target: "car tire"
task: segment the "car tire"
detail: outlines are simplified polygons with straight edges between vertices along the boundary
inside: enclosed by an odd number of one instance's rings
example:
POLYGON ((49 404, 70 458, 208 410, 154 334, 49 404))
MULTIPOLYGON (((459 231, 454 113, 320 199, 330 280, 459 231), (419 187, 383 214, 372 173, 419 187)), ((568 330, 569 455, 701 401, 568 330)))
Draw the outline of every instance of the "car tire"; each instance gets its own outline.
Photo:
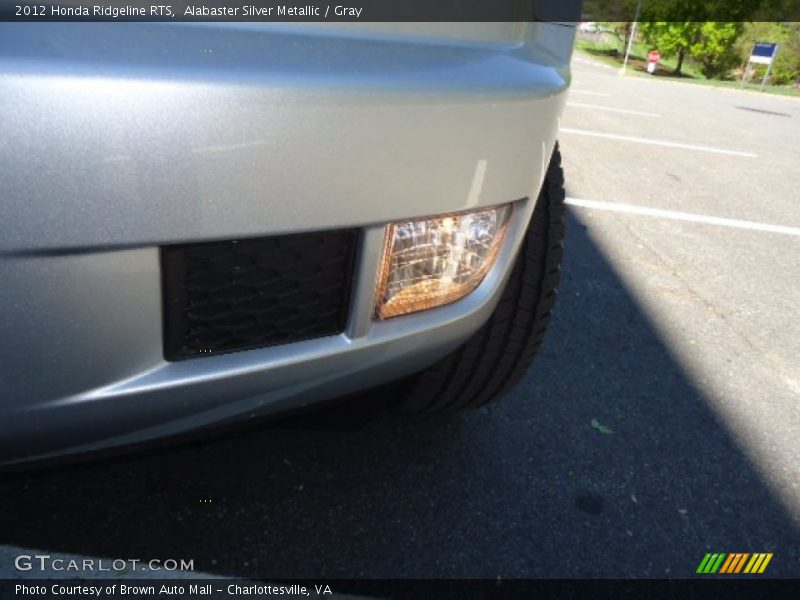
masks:
POLYGON ((565 201, 564 180, 559 150, 556 144, 530 223, 499 303, 486 323, 461 346, 436 364, 407 379, 397 389, 400 409, 410 412, 451 412, 480 407, 497 400, 525 374, 542 343, 555 302, 563 253, 565 201))

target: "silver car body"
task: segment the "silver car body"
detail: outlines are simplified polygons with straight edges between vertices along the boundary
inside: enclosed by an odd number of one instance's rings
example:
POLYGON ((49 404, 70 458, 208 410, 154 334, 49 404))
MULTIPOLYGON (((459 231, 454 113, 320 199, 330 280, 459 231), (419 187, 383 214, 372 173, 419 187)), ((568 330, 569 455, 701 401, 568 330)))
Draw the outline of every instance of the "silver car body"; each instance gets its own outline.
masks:
POLYGON ((127 444, 299 407, 419 371, 457 347, 491 314, 526 227, 555 142, 568 84, 574 28, 553 23, 290 25, 254 23, 165 24, 161 23, 0 24, 0 340, 0 463, 9 464, 127 444), (345 333, 291 344, 175 362, 163 359, 160 245, 332 229, 357 226, 363 232, 345 333), (454 304, 384 321, 373 320, 374 291, 386 224, 393 221, 515 201, 509 233, 497 263, 474 292, 454 304))

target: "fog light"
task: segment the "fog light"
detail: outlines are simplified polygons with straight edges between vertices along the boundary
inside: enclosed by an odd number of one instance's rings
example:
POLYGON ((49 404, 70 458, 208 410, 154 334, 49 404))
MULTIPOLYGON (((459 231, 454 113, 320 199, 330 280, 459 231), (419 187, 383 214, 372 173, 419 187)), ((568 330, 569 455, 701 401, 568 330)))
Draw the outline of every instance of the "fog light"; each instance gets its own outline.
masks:
POLYGON ((388 226, 376 298, 376 317, 382 319, 419 311, 450 303, 462 298, 478 286, 496 259, 504 239, 511 210, 511 204, 478 211, 424 218, 395 223, 388 226))

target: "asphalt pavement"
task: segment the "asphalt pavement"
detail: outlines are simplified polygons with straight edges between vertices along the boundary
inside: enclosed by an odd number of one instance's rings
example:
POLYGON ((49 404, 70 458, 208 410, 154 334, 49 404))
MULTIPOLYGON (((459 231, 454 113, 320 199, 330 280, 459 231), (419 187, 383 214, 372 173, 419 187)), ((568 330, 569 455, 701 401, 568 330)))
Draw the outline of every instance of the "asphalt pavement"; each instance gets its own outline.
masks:
MULTIPOLYGON (((0 556, 9 557, 25 549, 94 557, 165 557, 194 559, 196 570, 224 576, 422 578, 692 577, 705 552, 773 552, 767 576, 800 577, 800 177, 800 100, 641 78, 624 77, 577 54, 570 102, 562 119, 561 145, 570 207, 564 275, 556 314, 542 351, 528 376, 498 405, 456 417, 411 417, 365 408, 380 401, 380 393, 304 416, 215 439, 144 454, 8 478, 0 482, 0 556)), ((2 574, 14 575, 3 559, 2 574)))

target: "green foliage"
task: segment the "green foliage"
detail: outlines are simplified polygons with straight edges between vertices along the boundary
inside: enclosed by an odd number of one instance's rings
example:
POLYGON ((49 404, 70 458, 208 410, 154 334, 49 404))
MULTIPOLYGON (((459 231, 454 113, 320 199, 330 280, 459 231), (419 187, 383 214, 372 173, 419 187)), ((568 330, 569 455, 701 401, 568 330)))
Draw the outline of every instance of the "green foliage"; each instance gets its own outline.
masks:
POLYGON ((599 25, 603 31, 613 34, 619 41, 624 42, 629 34, 632 23, 630 22, 600 22, 599 25))
POLYGON ((646 43, 658 50, 665 56, 673 56, 695 44, 699 36, 702 23, 694 22, 645 22, 640 24, 640 31, 646 43))
POLYGON ((701 71, 706 78, 713 78, 726 75, 738 62, 738 55, 734 44, 744 28, 742 23, 729 23, 707 22, 701 24, 695 42, 688 47, 688 54, 699 63, 701 71))
POLYGON ((701 29, 704 24, 699 22, 651 22, 641 23, 641 32, 644 39, 653 49, 657 49, 665 56, 678 56, 678 64, 674 72, 680 74, 683 58, 690 48, 699 44, 701 29))
MULTIPOLYGON (((741 22, 750 20, 760 13, 764 12, 764 7, 773 5, 776 0, 664 0, 650 1, 644 0, 643 4, 641 21, 666 22, 697 23, 718 21, 723 18, 733 22, 741 22)), ((785 0, 789 2, 796 2, 796 0, 785 0)))
MULTIPOLYGON (((779 43, 779 48, 770 72, 770 83, 778 85, 796 83, 800 78, 800 23, 794 22, 758 22, 745 24, 743 31, 735 47, 740 64, 745 66, 756 42, 779 43)), ((757 64, 755 78, 759 79, 763 76, 766 66, 757 64)))
MULTIPOLYGON (((638 20, 642 22, 711 22, 724 20, 730 22, 765 21, 786 21, 793 15, 798 15, 800 0, 641 0, 641 13, 638 20)), ((582 21, 628 21, 633 20, 639 0, 583 0, 582 21)))
POLYGON ((645 40, 666 55, 678 55, 678 62, 675 72, 679 74, 685 56, 691 57, 700 65, 700 69, 708 79, 726 74, 737 61, 737 53, 733 46, 743 27, 741 22, 754 17, 771 0, 660 0, 646 4, 642 11, 642 33, 645 40), (731 21, 724 23, 715 20, 722 14, 731 21))
POLYGON ((629 20, 633 20, 635 13, 637 4, 637 0, 583 0, 583 8, 582 13, 585 20, 600 21, 610 19, 629 20))
MULTIPOLYGON (((687 56, 695 61, 706 78, 723 78, 729 74, 732 68, 746 61, 746 54, 752 48, 753 42, 748 42, 748 49, 744 50, 737 41, 748 28, 745 24, 737 22, 722 23, 718 22, 650 22, 642 24, 641 31, 648 44, 662 52, 666 56, 687 56)), ((751 28, 750 38, 757 35, 758 28, 751 28)), ((787 24, 773 23, 769 24, 757 24, 779 27, 787 24)), ((787 65, 785 75, 789 75, 792 69, 787 65)), ((780 39, 786 39, 788 35, 780 39)))
MULTIPOLYGON (((780 47, 770 73, 770 84, 781 85, 800 83, 800 22, 785 22, 786 16, 798 14, 798 0, 643 0, 639 22, 639 37, 647 49, 658 49, 666 59, 674 58, 675 73, 680 74, 685 58, 691 60, 690 64, 708 79, 723 79, 735 74, 734 67, 744 67, 755 42, 779 43, 780 47), (729 22, 718 22, 723 17, 729 22)), ((637 0, 595 0, 595 12, 600 15, 602 6, 606 7, 607 15, 633 19, 637 0)), ((624 44, 630 32, 630 22, 605 22, 602 27, 624 44)), ((760 79, 767 67, 757 64, 754 77, 760 79)))

